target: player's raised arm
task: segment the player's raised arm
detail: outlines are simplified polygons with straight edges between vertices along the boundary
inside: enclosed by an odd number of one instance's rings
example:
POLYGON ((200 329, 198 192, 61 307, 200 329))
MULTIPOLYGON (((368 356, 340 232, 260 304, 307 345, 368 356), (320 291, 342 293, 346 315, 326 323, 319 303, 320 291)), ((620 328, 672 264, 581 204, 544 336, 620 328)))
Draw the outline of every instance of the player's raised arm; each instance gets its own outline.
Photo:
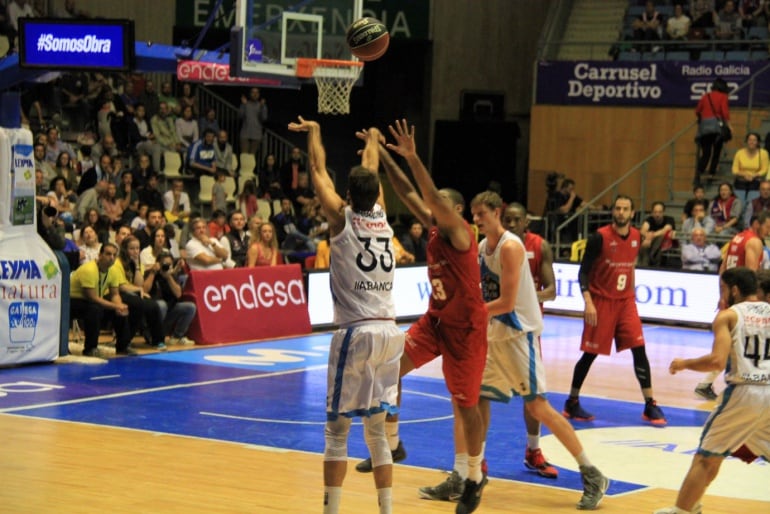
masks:
POLYGON ((387 144, 387 148, 397 153, 405 158, 411 170, 421 194, 422 200, 430 211, 435 222, 440 231, 449 238, 455 248, 462 251, 470 248, 470 237, 465 227, 465 223, 461 215, 435 185, 423 163, 417 154, 414 138, 415 132, 414 126, 410 127, 405 119, 395 121, 395 126, 390 125, 389 130, 397 144, 387 144))
POLYGON ((406 206, 413 215, 425 226, 431 226, 433 222, 432 214, 404 172, 398 165, 383 145, 379 145, 378 148, 379 157, 388 178, 396 194, 406 206))
POLYGON ((326 168, 326 156, 325 149, 322 143, 320 126, 317 122, 303 119, 300 115, 297 122, 289 123, 288 127, 291 131, 308 133, 308 151, 310 163, 310 176, 323 210, 334 233, 344 223, 344 216, 343 209, 346 203, 337 193, 333 182, 326 168))

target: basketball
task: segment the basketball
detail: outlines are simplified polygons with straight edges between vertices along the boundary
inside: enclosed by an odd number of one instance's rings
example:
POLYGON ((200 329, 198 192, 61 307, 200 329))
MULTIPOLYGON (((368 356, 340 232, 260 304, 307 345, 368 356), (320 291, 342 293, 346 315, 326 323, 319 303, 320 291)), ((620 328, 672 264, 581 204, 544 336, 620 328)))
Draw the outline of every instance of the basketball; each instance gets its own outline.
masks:
POLYGON ((381 57, 386 51, 389 45, 389 34, 384 24, 376 18, 366 17, 353 22, 348 29, 346 37, 349 46, 353 55, 363 61, 372 61, 381 57))

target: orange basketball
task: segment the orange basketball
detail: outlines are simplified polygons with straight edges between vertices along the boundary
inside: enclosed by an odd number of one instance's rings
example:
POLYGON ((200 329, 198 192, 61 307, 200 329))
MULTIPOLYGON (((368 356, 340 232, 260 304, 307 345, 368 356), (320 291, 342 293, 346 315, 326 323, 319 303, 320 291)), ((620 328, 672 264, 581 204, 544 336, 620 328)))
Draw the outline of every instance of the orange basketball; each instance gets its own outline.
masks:
POLYGON ((353 55, 364 61, 372 61, 381 57, 386 51, 389 45, 389 34, 384 24, 376 18, 366 17, 353 22, 348 29, 346 37, 349 46, 353 55))

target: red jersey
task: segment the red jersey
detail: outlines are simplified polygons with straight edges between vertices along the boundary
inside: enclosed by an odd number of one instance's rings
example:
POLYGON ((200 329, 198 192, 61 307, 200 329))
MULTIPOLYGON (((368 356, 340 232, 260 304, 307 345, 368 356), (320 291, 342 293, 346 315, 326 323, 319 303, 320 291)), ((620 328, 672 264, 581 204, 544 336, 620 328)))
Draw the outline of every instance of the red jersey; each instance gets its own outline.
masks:
POLYGON ((428 314, 440 319, 441 324, 459 327, 473 326, 481 319, 485 324, 486 310, 480 287, 480 267, 478 257, 478 245, 470 226, 465 222, 471 245, 467 251, 460 251, 454 248, 450 242, 441 236, 436 226, 430 227, 426 249, 428 270, 432 293, 429 301, 428 314))
MULTIPOLYGON (((742 266, 745 266, 746 245, 752 238, 758 238, 755 232, 750 229, 746 229, 733 237, 730 242, 725 259, 725 269, 729 269, 742 266)), ((760 257, 760 268, 761 266, 761 261, 763 256, 760 257)))
POLYGON ((589 273, 589 290, 591 294, 612 299, 635 297, 635 283, 634 279, 635 263, 640 247, 641 239, 640 232, 635 227, 630 227, 628 237, 624 238, 619 235, 610 224, 602 227, 597 231, 602 237, 602 248, 589 273))
POLYGON ((536 292, 542 289, 541 275, 542 257, 542 250, 543 238, 537 234, 530 232, 526 232, 523 240, 530 269, 535 285, 536 292))

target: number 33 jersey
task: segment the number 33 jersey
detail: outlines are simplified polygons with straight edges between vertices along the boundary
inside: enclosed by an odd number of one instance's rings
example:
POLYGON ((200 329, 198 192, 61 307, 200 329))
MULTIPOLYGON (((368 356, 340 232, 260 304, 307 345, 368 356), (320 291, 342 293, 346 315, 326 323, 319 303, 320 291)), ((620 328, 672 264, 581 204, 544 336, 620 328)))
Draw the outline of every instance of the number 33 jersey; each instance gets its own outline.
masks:
POLYGON ((330 239, 330 275, 332 294, 334 302, 334 322, 343 326, 360 321, 378 319, 395 319, 395 309, 392 297, 393 282, 395 271, 395 260, 392 243, 393 231, 387 221, 385 211, 377 204, 370 212, 354 212, 349 206, 345 207, 345 225, 342 231, 330 239))
POLYGON ((732 344, 725 373, 725 381, 730 384, 770 385, 770 303, 758 302, 742 302, 729 307, 738 314, 738 321, 732 332, 732 344))

